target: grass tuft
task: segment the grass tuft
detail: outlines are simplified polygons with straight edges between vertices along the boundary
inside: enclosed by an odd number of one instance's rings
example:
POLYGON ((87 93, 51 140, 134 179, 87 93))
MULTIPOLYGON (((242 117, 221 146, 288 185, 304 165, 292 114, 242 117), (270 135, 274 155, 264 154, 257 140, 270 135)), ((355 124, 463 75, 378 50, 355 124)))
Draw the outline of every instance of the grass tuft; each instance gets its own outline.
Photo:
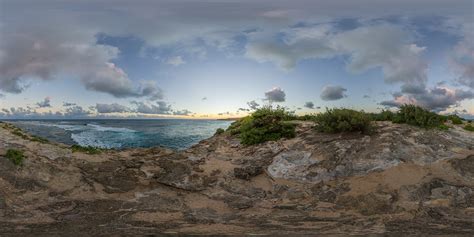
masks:
POLYGON ((71 145, 72 152, 80 152, 93 155, 102 153, 103 149, 97 147, 89 146, 71 145))
POLYGON ((470 123, 465 126, 464 127, 465 130, 472 132, 474 132, 474 125, 473 127, 470 123))
POLYGON ((11 161, 14 165, 18 166, 22 166, 25 158, 23 151, 22 151, 15 149, 8 149, 6 154, 5 157, 11 161))

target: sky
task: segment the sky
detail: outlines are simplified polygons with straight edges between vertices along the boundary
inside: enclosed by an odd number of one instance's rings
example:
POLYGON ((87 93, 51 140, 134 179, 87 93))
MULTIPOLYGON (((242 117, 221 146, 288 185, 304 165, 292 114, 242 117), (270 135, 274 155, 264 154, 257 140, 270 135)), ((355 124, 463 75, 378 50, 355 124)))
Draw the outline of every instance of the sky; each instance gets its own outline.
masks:
POLYGON ((215 118, 237 117, 244 116, 259 107, 269 104, 283 106, 299 114, 317 113, 333 107, 344 107, 371 112, 396 108, 403 104, 416 104, 445 115, 454 113, 467 118, 474 118, 474 0, 324 0, 259 0, 182 0, 116 0, 0 0, 0 118, 215 118))

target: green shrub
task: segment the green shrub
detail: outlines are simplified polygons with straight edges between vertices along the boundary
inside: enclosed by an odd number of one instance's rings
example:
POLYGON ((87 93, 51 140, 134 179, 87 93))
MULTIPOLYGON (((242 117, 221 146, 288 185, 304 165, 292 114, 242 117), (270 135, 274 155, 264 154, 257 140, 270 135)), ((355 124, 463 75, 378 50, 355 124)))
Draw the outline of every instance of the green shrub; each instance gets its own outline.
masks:
POLYGON ((346 132, 361 132, 366 133, 371 131, 371 116, 361 111, 357 111, 349 109, 342 109, 327 109, 326 112, 316 115, 316 125, 315 127, 317 131, 329 133, 346 132))
POLYGON ((298 116, 296 120, 309 121, 314 121, 316 117, 316 115, 312 114, 305 114, 307 115, 299 116, 298 116))
POLYGON ((380 113, 376 114, 372 114, 372 119, 376 121, 392 121, 395 115, 396 114, 389 110, 382 110, 380 113))
POLYGON ((453 124, 463 124, 463 122, 461 118, 457 115, 450 115, 449 114, 448 119, 452 121, 453 124))
POLYGON ((442 124, 438 126, 438 129, 441 130, 445 130, 446 131, 450 129, 451 127, 448 126, 444 124, 442 124))
POLYGON ((429 111, 421 107, 413 105, 403 105, 398 112, 394 117, 392 121, 395 123, 404 123, 425 128, 435 128, 439 126, 444 123, 445 119, 441 116, 435 113, 429 111))
POLYGON ((5 155, 7 159, 9 159, 14 165, 18 166, 22 166, 25 158, 23 151, 18 150, 14 149, 8 149, 6 155, 5 155))
POLYGON ((82 152, 88 154, 100 154, 103 150, 103 149, 91 146, 87 146, 73 145, 72 147, 71 145, 72 152, 82 152))
POLYGON ((464 129, 468 131, 474 132, 474 126, 470 125, 472 124, 466 124, 468 125, 464 126, 464 129))
POLYGON ((220 128, 218 128, 215 133, 214 135, 218 135, 223 133, 226 131, 224 129, 220 128))
POLYGON ((283 138, 291 138, 295 136, 295 125, 286 121, 293 119, 294 115, 290 113, 281 107, 274 108, 270 106, 266 106, 258 109, 250 115, 235 122, 229 127, 228 131, 234 135, 238 134, 241 140, 241 143, 245 145, 250 145, 262 143, 268 141, 274 141, 283 138))

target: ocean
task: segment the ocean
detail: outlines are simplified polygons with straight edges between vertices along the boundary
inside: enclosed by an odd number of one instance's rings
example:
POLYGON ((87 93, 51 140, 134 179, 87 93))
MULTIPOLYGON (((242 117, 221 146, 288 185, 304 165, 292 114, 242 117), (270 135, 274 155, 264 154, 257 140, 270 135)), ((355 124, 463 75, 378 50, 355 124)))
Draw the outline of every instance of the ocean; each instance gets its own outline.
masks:
POLYGON ((112 148, 121 149, 126 148, 149 147, 159 146, 179 150, 186 149, 204 139, 211 137, 218 128, 227 128, 232 121, 212 120, 161 119, 151 120, 133 120, 118 119, 114 120, 23 120, 9 121, 29 133, 53 141, 71 145, 76 144, 83 146, 92 146, 104 148, 112 148))

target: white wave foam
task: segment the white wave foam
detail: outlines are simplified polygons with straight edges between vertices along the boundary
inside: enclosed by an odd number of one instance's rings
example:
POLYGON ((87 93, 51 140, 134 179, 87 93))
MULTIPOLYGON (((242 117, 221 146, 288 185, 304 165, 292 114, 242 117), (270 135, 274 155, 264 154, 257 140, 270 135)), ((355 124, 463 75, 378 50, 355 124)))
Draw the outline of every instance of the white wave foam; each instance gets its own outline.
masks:
POLYGON ((126 128, 114 127, 107 127, 94 124, 87 124, 87 126, 97 131, 102 131, 119 132, 127 132, 132 133, 137 132, 137 131, 130 129, 126 128))

